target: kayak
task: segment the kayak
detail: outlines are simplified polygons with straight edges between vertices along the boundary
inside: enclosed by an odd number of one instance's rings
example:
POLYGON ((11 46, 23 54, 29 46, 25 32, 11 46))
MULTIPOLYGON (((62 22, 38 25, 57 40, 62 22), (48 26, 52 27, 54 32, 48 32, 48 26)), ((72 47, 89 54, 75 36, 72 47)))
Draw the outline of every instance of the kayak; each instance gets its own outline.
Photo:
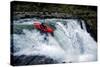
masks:
POLYGON ((37 21, 33 24, 35 28, 43 32, 52 33, 54 30, 50 27, 47 25, 46 24, 44 28, 44 24, 43 26, 39 21, 37 21))

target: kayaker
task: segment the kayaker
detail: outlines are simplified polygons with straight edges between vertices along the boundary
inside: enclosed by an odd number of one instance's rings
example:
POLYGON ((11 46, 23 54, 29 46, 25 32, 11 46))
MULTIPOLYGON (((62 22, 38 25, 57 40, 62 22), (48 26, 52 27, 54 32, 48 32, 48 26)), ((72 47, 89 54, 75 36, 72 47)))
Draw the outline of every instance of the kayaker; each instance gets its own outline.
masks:
POLYGON ((50 26, 45 23, 41 23, 38 21, 37 23, 37 21, 34 23, 34 27, 39 30, 40 30, 41 35, 42 34, 46 34, 48 37, 48 33, 49 33, 53 36, 55 35, 53 33, 54 31, 50 26))

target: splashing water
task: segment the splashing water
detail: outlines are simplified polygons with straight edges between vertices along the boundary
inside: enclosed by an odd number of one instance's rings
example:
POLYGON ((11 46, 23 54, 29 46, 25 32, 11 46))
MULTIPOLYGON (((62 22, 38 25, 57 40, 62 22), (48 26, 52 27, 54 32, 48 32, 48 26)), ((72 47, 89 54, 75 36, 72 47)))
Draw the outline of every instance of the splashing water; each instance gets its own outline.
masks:
MULTIPOLYGON (((54 33, 54 37, 49 34, 50 35, 46 36, 45 34, 43 35, 41 35, 39 31, 35 30, 36 29, 29 31, 31 30, 25 30, 24 28, 23 33, 25 34, 13 34, 14 55, 16 56, 25 55, 29 56, 32 55, 41 55, 39 56, 43 55, 54 59, 58 61, 60 62, 58 63, 65 62, 72 62, 89 61, 96 61, 97 59, 97 55, 96 57, 97 53, 96 54, 97 50, 97 46, 96 43, 90 35, 86 30, 86 29, 85 25, 83 21, 82 22, 83 30, 81 27, 78 21, 74 19, 67 19, 65 20, 66 24, 63 24, 63 21, 62 23, 60 19, 59 23, 58 20, 55 24, 56 29, 55 29, 54 33), (47 39, 48 40, 44 40, 45 37, 47 37, 47 39)), ((51 20, 52 22, 55 20, 51 20)), ((48 20, 50 20, 49 18, 48 20)))

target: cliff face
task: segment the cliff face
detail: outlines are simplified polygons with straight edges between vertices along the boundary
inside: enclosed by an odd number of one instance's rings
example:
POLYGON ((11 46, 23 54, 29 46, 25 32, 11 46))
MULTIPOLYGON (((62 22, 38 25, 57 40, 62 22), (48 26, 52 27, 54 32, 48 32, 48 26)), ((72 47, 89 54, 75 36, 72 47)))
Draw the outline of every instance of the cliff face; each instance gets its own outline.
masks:
POLYGON ((38 18, 80 18, 85 20, 86 22, 86 24, 88 28, 88 32, 90 32, 92 37, 94 37, 94 38, 97 42, 97 8, 96 6, 92 6, 78 5, 74 5, 58 4, 43 3, 39 3, 35 2, 36 3, 28 2, 22 2, 14 1, 10 4, 12 5, 11 9, 12 7, 12 14, 14 21, 15 19, 18 20, 16 19, 27 18, 35 17, 38 18))

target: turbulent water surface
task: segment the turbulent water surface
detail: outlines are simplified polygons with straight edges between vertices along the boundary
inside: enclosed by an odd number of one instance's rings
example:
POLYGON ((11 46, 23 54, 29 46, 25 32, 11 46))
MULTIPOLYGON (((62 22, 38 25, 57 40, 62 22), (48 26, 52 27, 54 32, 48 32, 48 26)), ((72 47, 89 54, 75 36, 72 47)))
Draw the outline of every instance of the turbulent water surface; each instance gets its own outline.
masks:
MULTIPOLYGON (((45 34, 41 35, 40 31, 39 31, 35 29, 33 29, 29 30, 28 28, 22 29, 22 32, 24 33, 19 34, 15 33, 11 34, 13 35, 13 44, 12 44, 14 49, 13 56, 19 56, 23 55, 28 56, 45 56, 51 58, 55 60, 59 63, 66 62, 72 62, 89 61, 96 61, 97 59, 97 45, 95 41, 90 35, 87 31, 86 28, 85 23, 82 19, 81 22, 76 19, 42 19, 44 20, 36 19, 39 21, 43 23, 47 23, 53 25, 55 28, 54 32, 54 36, 53 37, 50 33, 47 37, 45 34), (46 37, 47 39, 44 38, 46 37)), ((20 20, 14 21, 14 25, 20 26, 21 25, 33 25, 35 19, 24 19, 20 20)))

